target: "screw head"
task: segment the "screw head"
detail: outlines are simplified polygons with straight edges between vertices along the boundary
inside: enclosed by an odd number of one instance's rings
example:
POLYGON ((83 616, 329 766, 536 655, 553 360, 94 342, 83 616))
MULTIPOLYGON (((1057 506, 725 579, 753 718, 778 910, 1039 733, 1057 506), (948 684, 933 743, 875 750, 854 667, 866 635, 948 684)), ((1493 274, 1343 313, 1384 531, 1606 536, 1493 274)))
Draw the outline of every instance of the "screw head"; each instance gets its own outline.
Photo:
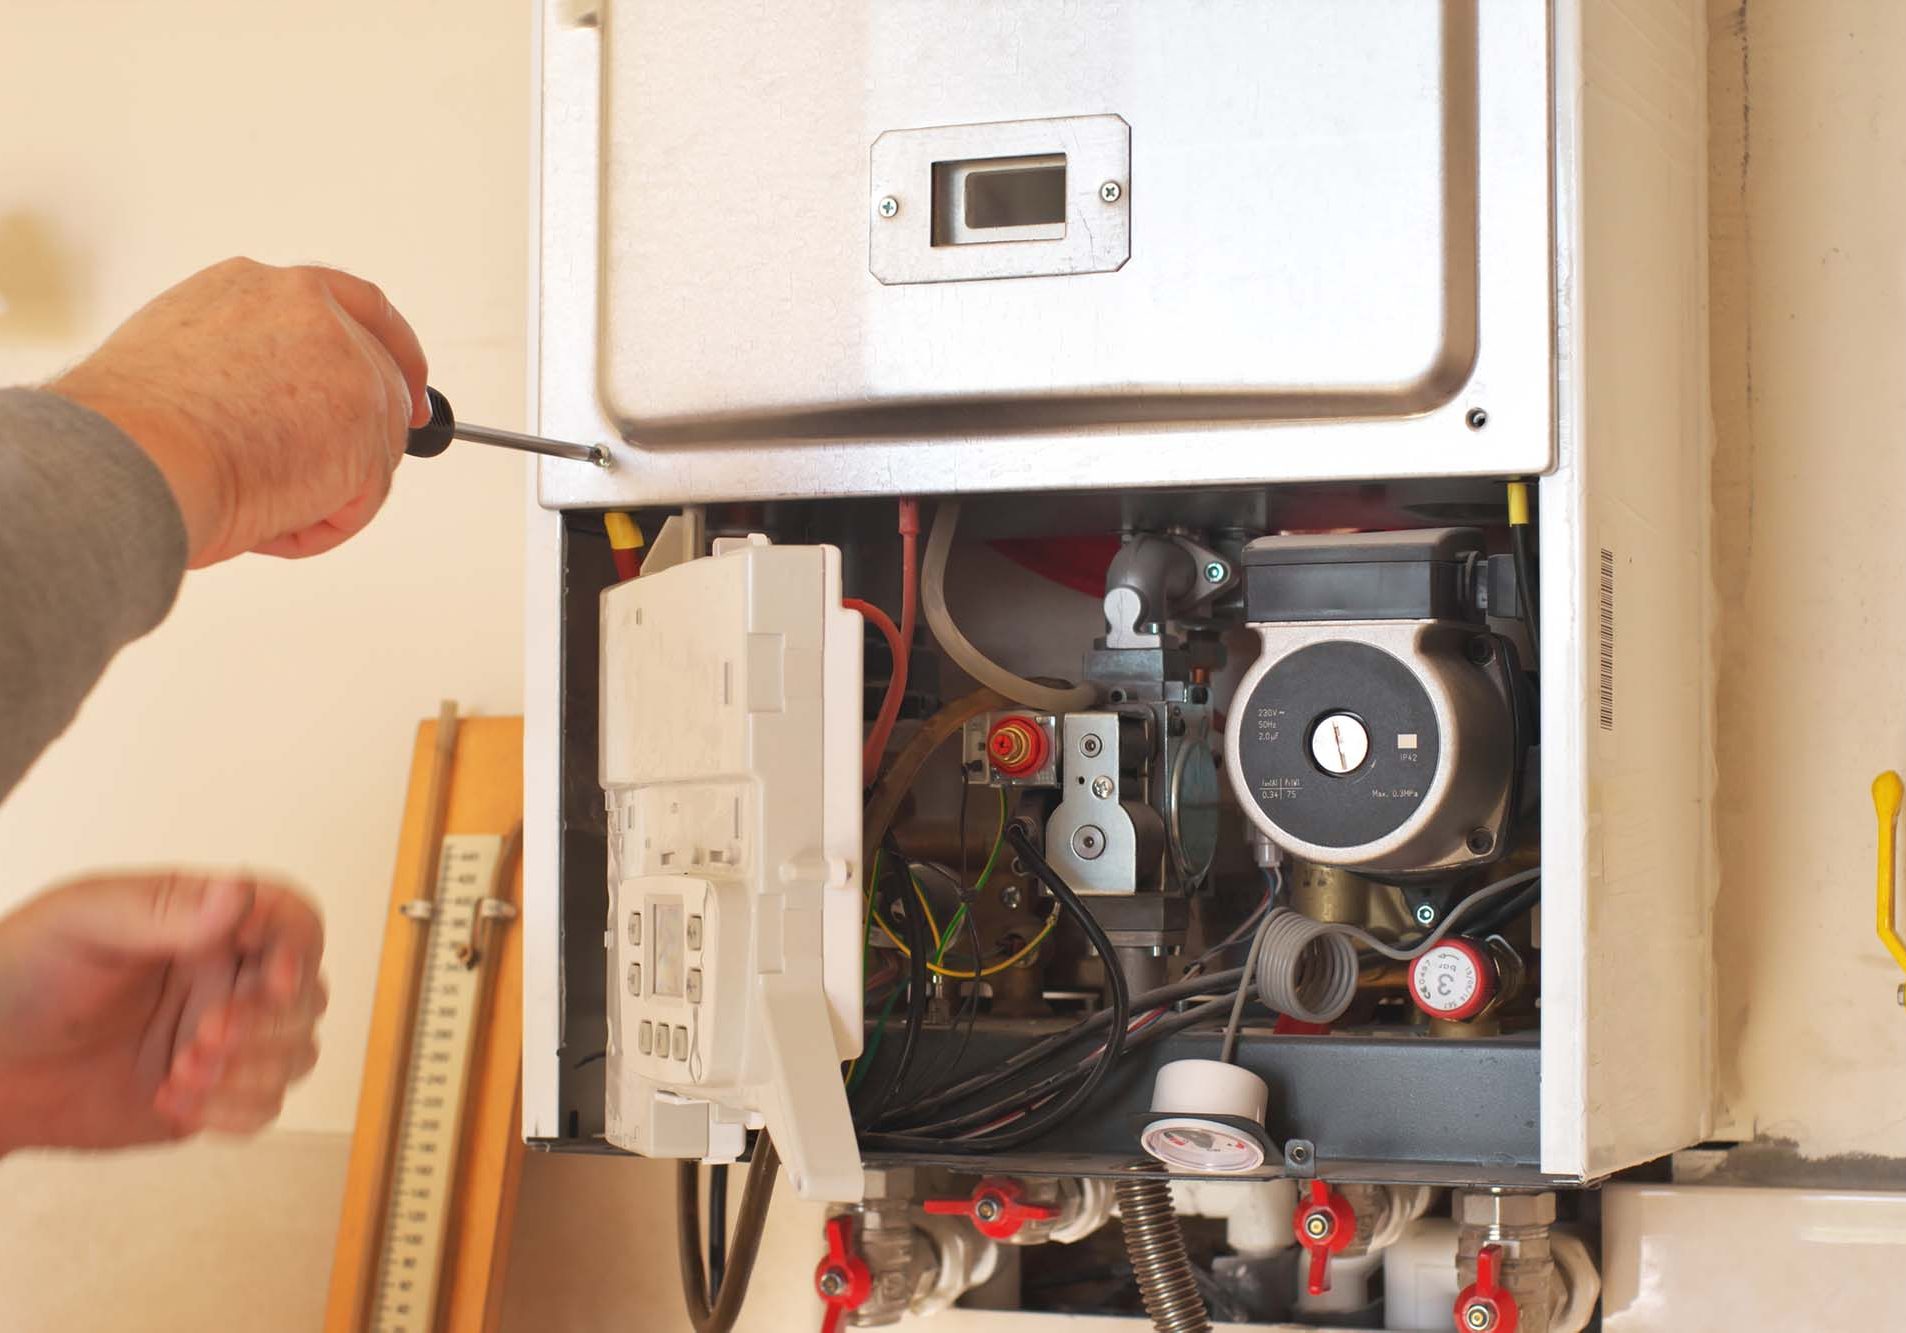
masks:
POLYGON ((829 1268, 817 1277, 817 1286, 822 1295, 830 1297, 839 1296, 847 1290, 848 1282, 846 1274, 838 1268, 829 1268))
POLYGON ((1093 779, 1091 786, 1092 794, 1101 799, 1108 799, 1113 795, 1115 787, 1111 778, 1105 775, 1101 775, 1093 779))
POLYGON ((1473 430, 1481 430, 1487 425, 1489 418, 1488 412, 1479 406, 1471 409, 1466 413, 1465 420, 1469 428, 1473 430))
POLYGON ((1310 1150, 1307 1145, 1300 1143, 1288 1146, 1287 1157, 1293 1163, 1302 1164, 1308 1161, 1310 1157, 1310 1150))
POLYGON ((1080 828, 1075 832, 1071 840, 1072 849, 1081 860, 1096 860, 1103 854, 1105 843, 1103 831, 1096 826, 1088 825, 1080 828))
POLYGON ((1498 1325, 1498 1316, 1493 1306, 1479 1301, 1473 1301, 1464 1307, 1463 1322, 1465 1327, 1478 1333, 1485 1333, 1498 1325))
POLYGON ((1080 745, 1081 754, 1088 758, 1097 756, 1103 751, 1103 741, 1097 734, 1087 734, 1081 738, 1080 745))
POLYGON ((1099 186, 1099 196, 1101 200, 1109 204, 1118 202, 1122 196, 1122 186, 1118 181, 1108 180, 1099 186))
POLYGON ((882 197, 878 202, 877 210, 882 219, 890 219, 896 216, 899 210, 899 201, 894 197, 890 195, 882 197))
POLYGON ((1495 836, 1490 830, 1478 828, 1472 831, 1466 839, 1466 846, 1471 853, 1478 856, 1488 855, 1495 847, 1495 836))
POLYGON ((1023 900, 1023 896, 1020 889, 1017 885, 1008 885, 1001 890, 1000 899, 1003 906, 1009 910, 1018 910, 1023 900))
POLYGON ((1434 923, 1437 915, 1435 907, 1429 903, 1425 902, 1416 907, 1413 914, 1418 923, 1426 926, 1434 923))
POLYGON ((1228 571, 1226 566, 1222 562, 1213 561, 1206 564, 1204 568, 1204 576, 1207 582, 1214 583, 1220 583, 1226 578, 1228 571))
POLYGON ((1485 666, 1494 661, 1496 653, 1494 641, 1488 636, 1480 635, 1471 639, 1466 646, 1466 655, 1473 664, 1485 666))
POLYGON ((974 1204, 974 1216, 982 1222, 991 1222, 997 1220, 1003 1212, 1003 1206, 1001 1202, 996 1196, 989 1194, 984 1196, 974 1204))
POLYGON ((1334 1220, 1330 1214, 1322 1211, 1316 1211, 1307 1215, 1304 1224, 1305 1233, 1314 1240, 1321 1240, 1327 1238, 1333 1230, 1334 1220))

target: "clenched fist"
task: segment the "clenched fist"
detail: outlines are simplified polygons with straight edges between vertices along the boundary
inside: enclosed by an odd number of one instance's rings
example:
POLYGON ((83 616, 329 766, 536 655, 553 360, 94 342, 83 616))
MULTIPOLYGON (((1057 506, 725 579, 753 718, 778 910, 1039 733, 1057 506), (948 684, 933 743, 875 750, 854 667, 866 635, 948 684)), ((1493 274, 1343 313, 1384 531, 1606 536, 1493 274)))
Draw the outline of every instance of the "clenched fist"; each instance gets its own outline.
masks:
POLYGON ((239 875, 220 877, 173 872, 91 878, 50 890, 0 920, 0 1154, 22 1147, 105 1148, 176 1139, 205 1129, 249 1134, 277 1117, 287 1086, 309 1071, 317 1057, 313 1031, 327 999, 319 971, 323 928, 309 903, 287 887, 239 875))
POLYGON ((203 271, 165 292, 127 320, 94 354, 47 387, 97 412, 125 431, 156 463, 176 497, 186 525, 190 565, 198 568, 250 551, 295 558, 328 550, 360 530, 383 504, 411 426, 427 423, 426 361, 414 332, 376 286, 335 270, 312 266, 280 268, 234 258, 203 271))

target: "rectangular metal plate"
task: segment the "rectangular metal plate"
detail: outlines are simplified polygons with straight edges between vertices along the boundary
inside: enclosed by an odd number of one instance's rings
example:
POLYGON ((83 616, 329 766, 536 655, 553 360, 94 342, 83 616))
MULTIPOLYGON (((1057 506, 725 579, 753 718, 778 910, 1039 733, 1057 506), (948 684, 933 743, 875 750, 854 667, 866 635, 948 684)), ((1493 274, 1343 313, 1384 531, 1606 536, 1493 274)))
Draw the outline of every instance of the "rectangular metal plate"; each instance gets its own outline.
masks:
POLYGON ((1126 183, 1130 165, 1130 128, 1119 116, 1109 115, 894 131, 882 134, 872 145, 868 268, 882 284, 892 285, 1113 272, 1123 266, 1131 254, 1126 183), (1049 188, 1020 191, 1018 200, 1001 190, 1001 206, 985 208, 979 184, 1027 177, 1049 188))

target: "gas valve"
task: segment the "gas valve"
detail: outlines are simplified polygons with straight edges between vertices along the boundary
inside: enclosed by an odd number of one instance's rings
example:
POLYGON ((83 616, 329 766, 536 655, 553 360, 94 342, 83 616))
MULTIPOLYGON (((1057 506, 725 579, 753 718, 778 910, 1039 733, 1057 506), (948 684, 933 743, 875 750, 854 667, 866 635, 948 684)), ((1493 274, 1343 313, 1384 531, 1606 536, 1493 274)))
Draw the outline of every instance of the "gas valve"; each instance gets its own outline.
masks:
POLYGON ((1482 1247, 1476 1254, 1476 1281, 1458 1295, 1454 1308, 1457 1328, 1468 1333, 1516 1333, 1519 1322, 1519 1307, 1513 1296, 1500 1285, 1499 1270, 1503 1252, 1501 1246, 1490 1244, 1482 1247))
POLYGON ((981 1234, 991 1239, 1008 1243, 1025 1244, 1043 1240, 1060 1214, 1060 1209, 1054 1204, 1027 1201, 1025 1188, 1015 1179, 1000 1177, 983 1178, 968 1198, 925 1200, 923 1210, 931 1215, 968 1217, 981 1234))
POLYGON ((1321 1295, 1329 1290, 1328 1263, 1330 1256, 1346 1249, 1357 1236, 1357 1219, 1353 1207, 1343 1195, 1332 1189, 1322 1180, 1312 1180, 1309 1198, 1300 1205, 1294 1216, 1294 1229, 1297 1240, 1309 1256, 1307 1290, 1312 1295, 1321 1295))
POLYGON ((872 1290, 872 1276, 868 1265, 853 1249, 852 1240, 854 1220, 849 1214, 829 1218, 825 1225, 827 1252, 817 1267, 815 1275, 816 1290, 827 1307, 822 1326, 822 1333, 838 1333, 846 1314, 864 1304, 872 1290))

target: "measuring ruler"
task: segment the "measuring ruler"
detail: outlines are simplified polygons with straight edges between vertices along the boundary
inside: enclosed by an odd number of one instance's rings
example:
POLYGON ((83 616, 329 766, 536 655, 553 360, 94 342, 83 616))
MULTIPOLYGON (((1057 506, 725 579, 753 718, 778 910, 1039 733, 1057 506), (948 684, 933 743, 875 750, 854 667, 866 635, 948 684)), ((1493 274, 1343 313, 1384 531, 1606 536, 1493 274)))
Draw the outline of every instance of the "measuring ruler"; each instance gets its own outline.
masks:
POLYGON ((493 835, 449 835, 443 839, 434 896, 404 905, 401 911, 427 933, 412 1032, 369 1326, 376 1333, 430 1333, 434 1330, 460 1150, 473 1049, 486 1012, 488 936, 516 913, 499 891, 498 878, 512 869, 515 856, 505 857, 506 838, 493 835))
POLYGON ((449 704, 436 721, 419 728, 406 802, 326 1314, 325 1333, 495 1333, 522 1154, 519 1105, 521 946, 513 923, 520 857, 522 727, 516 718, 460 718, 449 704))

